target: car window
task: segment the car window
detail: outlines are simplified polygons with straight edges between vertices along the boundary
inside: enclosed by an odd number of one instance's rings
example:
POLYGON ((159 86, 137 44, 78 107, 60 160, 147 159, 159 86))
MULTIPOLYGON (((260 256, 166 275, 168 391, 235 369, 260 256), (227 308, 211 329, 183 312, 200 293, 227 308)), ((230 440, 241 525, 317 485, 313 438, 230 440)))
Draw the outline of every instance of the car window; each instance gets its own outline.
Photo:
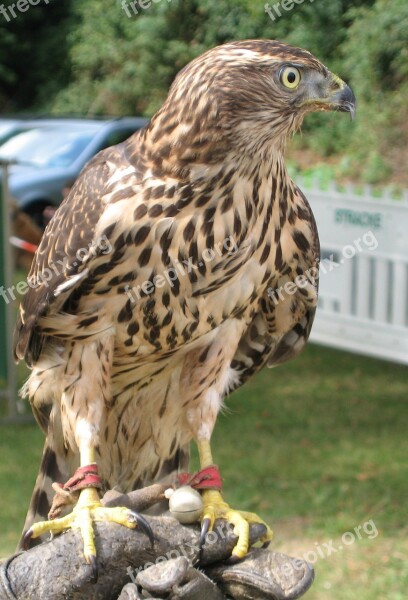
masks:
POLYGON ((15 123, 4 123, 0 121, 0 145, 5 143, 9 139, 13 136, 26 130, 19 127, 19 125, 15 123))
POLYGON ((133 134, 137 130, 134 128, 127 129, 123 129, 110 132, 102 144, 101 149, 118 144, 124 141, 133 134))
POLYGON ((13 123, 1 123, 0 121, 0 138, 7 135, 15 129, 16 125, 13 123))
POLYGON ((16 159, 24 163, 28 163, 40 167, 65 167, 70 165, 82 152, 91 141, 98 129, 92 127, 71 129, 65 128, 34 129, 17 135, 9 140, 0 147, 0 157, 8 159, 16 159))

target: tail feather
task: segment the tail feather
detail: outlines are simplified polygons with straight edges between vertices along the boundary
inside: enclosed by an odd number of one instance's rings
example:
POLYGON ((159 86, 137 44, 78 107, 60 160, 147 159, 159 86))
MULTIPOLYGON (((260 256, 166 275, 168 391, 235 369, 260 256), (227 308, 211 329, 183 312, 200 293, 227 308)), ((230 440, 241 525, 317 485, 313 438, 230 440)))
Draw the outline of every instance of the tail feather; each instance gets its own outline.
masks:
MULTIPOLYGON (((47 519, 52 502, 53 497, 55 492, 52 488, 52 483, 56 481, 64 483, 70 478, 69 462, 67 458, 59 454, 53 449, 48 437, 45 442, 41 463, 31 499, 18 549, 22 548, 23 537, 30 527, 36 522, 47 519)), ((30 547, 37 545, 43 540, 39 539, 33 539, 30 543, 30 547)))

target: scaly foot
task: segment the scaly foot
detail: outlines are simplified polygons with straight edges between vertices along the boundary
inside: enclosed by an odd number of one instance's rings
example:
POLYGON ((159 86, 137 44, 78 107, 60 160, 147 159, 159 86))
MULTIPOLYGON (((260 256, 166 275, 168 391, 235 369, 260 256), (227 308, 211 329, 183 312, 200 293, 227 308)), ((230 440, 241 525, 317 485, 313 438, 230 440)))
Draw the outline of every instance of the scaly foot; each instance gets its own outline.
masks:
POLYGON ((222 518, 231 523, 234 527, 234 532, 238 537, 238 541, 232 552, 232 560, 240 560, 248 553, 249 545, 249 526, 254 523, 261 524, 267 528, 264 537, 260 540, 266 547, 272 539, 273 533, 267 524, 260 518, 256 514, 232 509, 224 500, 220 492, 213 490, 203 490, 202 495, 204 506, 204 510, 202 520, 202 529, 200 539, 200 547, 204 544, 206 535, 209 531, 213 529, 214 523, 217 518, 222 518))
POLYGON ((105 507, 101 504, 97 490, 93 488, 82 489, 77 503, 70 514, 58 519, 34 523, 24 536, 24 546, 28 546, 30 539, 38 537, 48 532, 56 534, 68 529, 79 529, 83 540, 84 550, 84 556, 87 563, 91 564, 95 574, 97 573, 96 564, 96 551, 94 537, 93 522, 97 521, 114 522, 132 529, 138 526, 141 530, 149 539, 152 545, 154 542, 153 533, 148 523, 141 515, 123 507, 105 507))

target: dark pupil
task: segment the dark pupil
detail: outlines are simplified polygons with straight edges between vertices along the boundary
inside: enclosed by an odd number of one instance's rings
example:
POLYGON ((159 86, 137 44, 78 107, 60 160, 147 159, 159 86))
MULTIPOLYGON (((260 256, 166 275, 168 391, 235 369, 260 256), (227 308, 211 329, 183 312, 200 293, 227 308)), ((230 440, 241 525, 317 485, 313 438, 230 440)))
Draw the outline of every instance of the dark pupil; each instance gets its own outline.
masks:
POLYGON ((293 71, 289 73, 287 77, 288 82, 292 84, 293 83, 294 83, 296 79, 296 75, 293 71))

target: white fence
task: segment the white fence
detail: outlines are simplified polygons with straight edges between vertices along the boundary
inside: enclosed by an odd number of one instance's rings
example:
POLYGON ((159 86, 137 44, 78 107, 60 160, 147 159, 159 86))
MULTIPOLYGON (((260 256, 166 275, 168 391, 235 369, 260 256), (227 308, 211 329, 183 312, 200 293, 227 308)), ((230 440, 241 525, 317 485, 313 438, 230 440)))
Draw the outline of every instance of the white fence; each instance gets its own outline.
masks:
POLYGON ((340 193, 333 184, 326 191, 314 186, 310 189, 298 182, 308 198, 318 225, 322 251, 319 306, 311 337, 312 341, 337 348, 408 364, 408 191, 399 199, 394 198, 386 190, 381 197, 375 197, 368 187, 360 196, 350 187, 340 193))

